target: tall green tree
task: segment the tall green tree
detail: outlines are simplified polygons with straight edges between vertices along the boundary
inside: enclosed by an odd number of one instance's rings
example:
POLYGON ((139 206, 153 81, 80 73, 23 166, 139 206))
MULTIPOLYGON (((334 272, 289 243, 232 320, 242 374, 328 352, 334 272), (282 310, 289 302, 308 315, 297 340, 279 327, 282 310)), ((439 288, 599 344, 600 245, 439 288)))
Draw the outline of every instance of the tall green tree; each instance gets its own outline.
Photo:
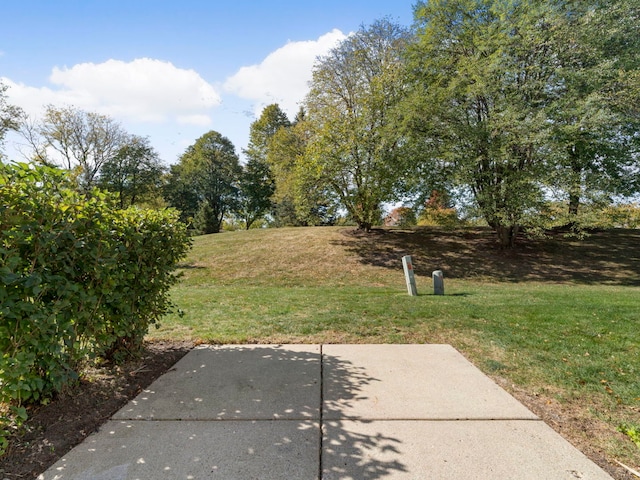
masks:
POLYGON ((270 139, 267 154, 267 160, 275 186, 273 197, 273 210, 271 216, 276 227, 306 225, 305 221, 298 216, 296 205, 296 191, 297 187, 296 172, 296 167, 298 160, 305 152, 307 140, 301 133, 298 124, 278 129, 270 139))
POLYGON ((640 68, 640 6, 635 2, 615 0, 604 2, 589 0, 559 2, 553 42, 558 77, 562 79, 558 84, 549 113, 550 122, 553 126, 550 141, 556 163, 552 185, 561 190, 568 200, 568 220, 576 224, 580 204, 593 199, 633 193, 637 184, 638 150, 637 139, 640 123, 637 112, 638 98, 632 99, 636 95, 640 68))
POLYGON ((98 186, 105 189, 116 193, 120 208, 125 208, 138 203, 151 200, 161 195, 162 180, 164 169, 160 161, 158 154, 150 144, 148 138, 136 136, 130 136, 124 145, 120 147, 114 156, 106 160, 100 171, 98 186))
MULTIPOLYGON (((250 168, 254 173, 244 178, 249 184, 257 180, 256 172, 264 172, 264 181, 262 185, 256 184, 248 189, 257 194, 271 190, 271 196, 275 191, 277 180, 273 174, 273 169, 278 167, 279 158, 270 153, 270 145, 273 138, 279 131, 290 127, 291 123, 286 114, 278 104, 271 104, 264 108, 259 118, 251 124, 248 147, 243 152, 247 158, 246 172, 250 168)), ((279 209, 275 203, 276 198, 269 199, 272 217, 279 209)), ((263 202, 252 202, 262 208, 263 202)))
POLYGON ((179 159, 179 163, 173 166, 167 179, 166 198, 169 203, 182 211, 183 218, 190 219, 198 218, 198 224, 193 225, 205 234, 220 232, 225 216, 229 214, 235 206, 238 194, 237 183, 242 171, 234 146, 228 138, 215 131, 210 131, 196 140, 179 159))
POLYGON ((193 228, 194 219, 200 207, 202 197, 198 189, 192 183, 192 179, 187 168, 181 163, 171 164, 168 174, 164 178, 163 187, 162 191, 165 202, 176 209, 180 212, 180 220, 193 228))
POLYGON ((536 213, 549 191, 560 192, 569 207, 567 212, 576 216, 580 202, 586 198, 631 192, 634 183, 627 181, 637 170, 637 123, 622 98, 632 98, 637 84, 637 30, 638 6, 627 0, 604 2, 593 0, 432 0, 417 4, 415 12, 418 40, 410 51, 409 74, 412 90, 406 108, 409 127, 429 149, 431 157, 447 167, 457 183, 468 188, 487 223, 495 229, 503 247, 513 246, 519 229, 536 213))
POLYGON ((335 222, 338 206, 335 195, 321 179, 317 171, 307 167, 305 157, 311 136, 310 128, 306 120, 305 110, 301 108, 291 126, 280 128, 270 139, 267 158, 276 185, 276 189, 273 197, 275 206, 272 216, 275 226, 290 226, 329 225, 335 222))
POLYGON ((256 221, 263 217, 271 210, 272 204, 271 198, 275 190, 275 184, 272 178, 268 164, 264 161, 260 161, 254 158, 249 158, 247 162, 243 167, 238 182, 238 197, 234 208, 234 212, 244 223, 246 229, 249 230, 256 221))
POLYGON ((250 159, 265 162, 267 157, 269 142, 270 140, 280 128, 292 126, 286 114, 278 104, 271 104, 264 108, 259 118, 253 122, 250 127, 249 140, 248 146, 243 153, 250 159))
POLYGON ((554 12, 549 6, 552 2, 535 1, 479 0, 433 0, 416 6, 417 43, 410 50, 410 77, 412 81, 412 92, 406 108, 413 112, 410 123, 419 132, 433 159, 445 165, 454 176, 454 180, 471 191, 476 204, 487 222, 496 232, 502 247, 512 247, 527 215, 537 208, 543 197, 542 183, 547 167, 543 153, 549 127, 546 110, 562 80, 556 74, 556 64, 552 48, 554 12))
POLYGON ((305 158, 308 170, 317 172, 321 181, 333 191, 360 229, 367 230, 380 221, 382 203, 396 198, 398 182, 403 175, 401 140, 396 129, 392 127, 390 114, 403 96, 403 53, 410 39, 410 32, 384 18, 361 28, 316 62, 306 102, 308 121, 312 136, 305 158))

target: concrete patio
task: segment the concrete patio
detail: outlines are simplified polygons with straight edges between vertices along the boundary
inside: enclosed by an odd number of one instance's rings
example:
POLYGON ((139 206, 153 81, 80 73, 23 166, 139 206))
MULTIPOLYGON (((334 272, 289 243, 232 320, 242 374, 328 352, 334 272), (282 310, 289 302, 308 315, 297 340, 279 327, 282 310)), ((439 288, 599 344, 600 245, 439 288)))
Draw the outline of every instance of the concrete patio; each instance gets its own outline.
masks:
POLYGON ((45 480, 258 479, 508 479, 563 480, 612 478, 448 345, 232 345, 197 347, 92 435, 38 478, 45 480))

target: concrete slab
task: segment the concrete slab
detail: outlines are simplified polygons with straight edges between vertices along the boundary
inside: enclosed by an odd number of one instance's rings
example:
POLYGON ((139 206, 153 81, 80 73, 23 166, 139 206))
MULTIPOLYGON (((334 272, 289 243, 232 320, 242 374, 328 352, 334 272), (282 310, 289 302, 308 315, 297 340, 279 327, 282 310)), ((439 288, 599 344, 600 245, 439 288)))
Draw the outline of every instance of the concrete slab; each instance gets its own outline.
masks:
POLYGON ((191 351, 170 370, 115 415, 114 419, 210 420, 219 419, 318 419, 320 406, 320 345, 226 345, 222 346, 202 346, 191 351))
POLYGON ((322 460, 323 480, 354 480, 380 478, 392 480, 420 479, 439 480, 461 479, 470 480, 541 480, 612 480, 609 476, 543 422, 534 420, 504 421, 367 421, 325 421, 322 460))
POLYGON ((247 346, 210 346, 194 349, 111 420, 42 475, 38 480, 149 480, 161 478, 280 479, 451 479, 487 479, 604 480, 610 477, 448 345, 323 345, 299 345, 251 345, 247 346))
POLYGON ((486 376, 449 345, 323 345, 323 417, 330 420, 343 418, 376 419, 536 419, 536 416, 486 376))
POLYGON ((42 480, 102 480, 203 479, 240 480, 264 478, 275 479, 317 479, 319 475, 319 450, 320 436, 318 424, 310 421, 269 421, 219 421, 215 422, 183 421, 110 421, 97 433, 92 435, 37 479, 42 480))

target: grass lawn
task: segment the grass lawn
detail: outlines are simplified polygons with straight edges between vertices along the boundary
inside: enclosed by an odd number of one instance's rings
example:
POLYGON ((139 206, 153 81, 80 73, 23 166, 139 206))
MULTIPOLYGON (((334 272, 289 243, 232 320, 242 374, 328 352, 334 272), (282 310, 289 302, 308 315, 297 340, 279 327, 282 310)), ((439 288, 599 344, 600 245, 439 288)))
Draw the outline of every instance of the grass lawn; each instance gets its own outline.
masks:
POLYGON ((634 431, 640 431, 640 230, 623 230, 597 233, 581 241, 559 237, 542 240, 524 240, 514 253, 496 250, 491 232, 483 229, 444 231, 430 229, 380 230, 366 236, 346 227, 254 230, 196 237, 193 250, 182 266, 183 279, 173 290, 173 298, 185 314, 166 317, 159 329, 150 332, 149 339, 183 339, 211 343, 445 343, 453 345, 500 384, 549 415, 563 419, 561 429, 582 448, 631 465, 640 466, 640 448, 633 443, 634 431), (413 256, 419 297, 411 297, 406 293, 401 258, 405 253, 413 256), (431 270, 444 270, 446 296, 432 295, 431 270))

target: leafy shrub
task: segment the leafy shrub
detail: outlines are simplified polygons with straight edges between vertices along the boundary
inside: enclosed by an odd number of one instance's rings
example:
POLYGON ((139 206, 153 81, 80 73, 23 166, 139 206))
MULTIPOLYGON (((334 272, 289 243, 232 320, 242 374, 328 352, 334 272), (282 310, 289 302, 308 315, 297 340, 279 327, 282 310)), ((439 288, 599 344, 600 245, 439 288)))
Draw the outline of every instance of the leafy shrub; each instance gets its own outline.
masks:
POLYGON ((626 435, 635 443, 638 448, 640 448, 640 425, 628 424, 623 424, 618 427, 618 429, 620 432, 626 435))
POLYGON ((80 194, 64 172, 48 167, 33 167, 26 164, 0 165, 0 353, 0 403, 18 405, 46 398, 78 377, 79 365, 85 359, 98 356, 114 361, 137 352, 148 327, 173 308, 168 296, 168 289, 176 280, 172 272, 189 247, 188 236, 175 211, 117 210, 112 196, 96 190, 80 194))
POLYGON ((640 227, 640 205, 636 204, 618 204, 608 206, 604 211, 604 216, 610 219, 610 221, 613 227, 628 228, 635 229, 640 227))
POLYGON ((459 218, 458 213, 451 203, 451 201, 446 193, 441 192, 434 190, 424 206, 424 208, 418 217, 417 222, 418 226, 436 226, 453 229, 464 225, 465 222, 459 218))
POLYGON ((416 225, 417 221, 415 213, 410 207, 402 206, 394 208, 385 218, 384 223, 387 226, 395 226, 403 228, 411 227, 416 225))
POLYGON ((537 216, 536 224, 542 229, 568 229, 569 236, 584 236, 589 230, 598 229, 625 228, 638 228, 640 224, 640 206, 636 204, 609 204, 587 203, 581 204, 577 215, 569 214, 567 204, 560 202, 547 202, 537 216))

